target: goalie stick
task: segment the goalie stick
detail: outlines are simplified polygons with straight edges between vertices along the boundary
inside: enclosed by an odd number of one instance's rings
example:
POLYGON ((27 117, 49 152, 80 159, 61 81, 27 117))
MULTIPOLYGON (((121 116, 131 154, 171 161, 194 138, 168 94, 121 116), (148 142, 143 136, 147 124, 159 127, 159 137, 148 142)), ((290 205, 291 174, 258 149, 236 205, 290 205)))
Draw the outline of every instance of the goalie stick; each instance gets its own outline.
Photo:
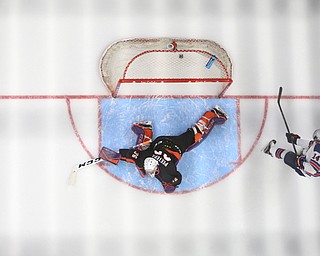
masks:
POLYGON ((95 157, 97 158, 90 159, 84 162, 79 163, 78 165, 73 168, 69 176, 68 180, 68 184, 71 185, 75 185, 78 172, 78 171, 82 169, 99 163, 105 161, 101 158, 99 157, 95 157))
MULTIPOLYGON (((286 127, 288 133, 291 134, 290 130, 283 112, 280 102, 282 94, 283 88, 281 87, 279 87, 278 97, 277 101, 278 105, 280 111, 286 127)), ((294 143, 292 141, 292 145, 295 152, 297 155, 297 151, 294 143)))
MULTIPOLYGON (((94 158, 90 159, 80 163, 72 169, 70 176, 69 174, 68 183, 70 185, 75 185, 78 172, 80 170, 85 168, 102 162, 106 162, 107 161, 103 159, 99 157, 94 158)), ((149 140, 136 145, 129 148, 129 149, 133 149, 138 147, 141 146, 149 144, 152 142, 151 138, 148 138, 149 140)), ((116 161, 108 161, 114 164, 118 164, 118 162, 120 159, 121 158, 117 158, 114 154, 114 158, 112 158, 116 161)), ((112 155, 112 153, 117 154, 117 153, 105 147, 103 147, 103 149, 108 150, 112 155)))

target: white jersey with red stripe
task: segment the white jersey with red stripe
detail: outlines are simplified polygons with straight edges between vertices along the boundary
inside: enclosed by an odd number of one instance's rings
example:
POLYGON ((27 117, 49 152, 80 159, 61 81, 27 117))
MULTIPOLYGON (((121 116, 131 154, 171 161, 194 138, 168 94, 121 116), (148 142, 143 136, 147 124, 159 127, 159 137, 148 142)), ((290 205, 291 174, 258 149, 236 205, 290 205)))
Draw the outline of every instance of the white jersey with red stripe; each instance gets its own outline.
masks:
POLYGON ((297 145, 302 147, 303 149, 302 157, 303 165, 303 169, 300 171, 303 171, 306 175, 307 176, 320 177, 320 142, 318 141, 313 141, 315 140, 310 141, 302 139, 298 139, 297 141, 297 145))

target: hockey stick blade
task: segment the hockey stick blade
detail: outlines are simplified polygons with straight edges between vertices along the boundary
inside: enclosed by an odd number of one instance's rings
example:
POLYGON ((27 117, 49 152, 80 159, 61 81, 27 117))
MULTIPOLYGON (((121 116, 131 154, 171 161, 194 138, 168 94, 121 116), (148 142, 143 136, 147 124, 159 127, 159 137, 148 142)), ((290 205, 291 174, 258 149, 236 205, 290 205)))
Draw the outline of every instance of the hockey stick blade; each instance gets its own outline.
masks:
POLYGON ((78 171, 82 169, 99 163, 103 161, 105 161, 99 157, 91 159, 90 159, 80 163, 72 169, 72 170, 69 176, 68 181, 68 185, 72 186, 75 185, 77 177, 78 171))
POLYGON ((77 170, 75 167, 71 172, 68 179, 68 185, 73 186, 75 185, 77 177, 77 170))

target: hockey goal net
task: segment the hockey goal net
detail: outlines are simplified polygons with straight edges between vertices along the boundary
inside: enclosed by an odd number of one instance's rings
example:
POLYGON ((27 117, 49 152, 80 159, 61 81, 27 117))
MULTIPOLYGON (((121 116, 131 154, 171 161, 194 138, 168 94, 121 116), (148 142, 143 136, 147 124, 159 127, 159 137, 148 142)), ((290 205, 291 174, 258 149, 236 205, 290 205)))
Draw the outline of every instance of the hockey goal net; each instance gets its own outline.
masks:
POLYGON ((223 48, 213 41, 207 40, 172 38, 151 38, 149 39, 132 39, 117 41, 108 47, 101 58, 100 67, 101 76, 106 87, 113 97, 125 95, 213 95, 221 98, 232 82, 232 64, 227 53, 223 48))

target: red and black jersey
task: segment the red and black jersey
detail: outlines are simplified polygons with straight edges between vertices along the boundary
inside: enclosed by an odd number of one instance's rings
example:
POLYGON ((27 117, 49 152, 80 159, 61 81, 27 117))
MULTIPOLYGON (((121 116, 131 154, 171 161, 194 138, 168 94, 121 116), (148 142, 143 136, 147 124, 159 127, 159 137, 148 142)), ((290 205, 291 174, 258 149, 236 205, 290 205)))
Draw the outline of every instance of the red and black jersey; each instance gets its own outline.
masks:
POLYGON ((164 189, 167 193, 173 192, 177 186, 181 183, 182 178, 181 173, 177 171, 177 165, 184 151, 175 143, 168 137, 163 136, 157 138, 146 150, 130 149, 120 149, 119 152, 121 156, 121 160, 127 161, 135 164, 140 173, 143 177, 147 174, 144 169, 144 161, 147 157, 151 157, 158 161, 158 169, 155 176, 163 185, 164 189))
POLYGON ((117 165, 119 159, 129 162, 134 163, 142 176, 144 177, 146 173, 144 166, 145 159, 150 157, 154 159, 158 162, 157 169, 155 176, 162 184, 165 192, 169 193, 173 192, 182 180, 182 175, 177 169, 177 165, 184 152, 189 151, 193 148, 201 143, 211 131, 215 123, 219 124, 223 124, 228 118, 225 112, 218 106, 216 106, 211 110, 206 112, 193 127, 187 129, 187 131, 177 136, 162 136, 158 137, 152 142, 148 148, 144 149, 141 144, 151 140, 153 136, 151 122, 134 123, 132 130, 138 135, 136 149, 120 149, 119 153, 111 152, 111 158, 110 155, 110 151, 103 151, 102 158, 117 165))

